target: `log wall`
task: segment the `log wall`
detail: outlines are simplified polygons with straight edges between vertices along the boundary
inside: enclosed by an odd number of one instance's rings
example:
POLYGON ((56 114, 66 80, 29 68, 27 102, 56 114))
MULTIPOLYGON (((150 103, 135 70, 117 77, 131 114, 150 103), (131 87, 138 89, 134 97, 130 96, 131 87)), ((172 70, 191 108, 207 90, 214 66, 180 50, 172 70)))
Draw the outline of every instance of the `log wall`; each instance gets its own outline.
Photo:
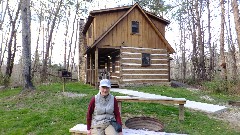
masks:
POLYGON ((120 67, 121 75, 120 86, 124 87, 125 86, 135 84, 133 85, 140 84, 154 84, 158 83, 161 84, 165 82, 169 82, 169 60, 168 53, 166 49, 158 49, 146 48, 126 47, 121 47, 121 51, 120 55, 121 59, 120 61, 121 65, 120 67), (151 62, 150 66, 142 66, 142 53, 150 53, 151 62))

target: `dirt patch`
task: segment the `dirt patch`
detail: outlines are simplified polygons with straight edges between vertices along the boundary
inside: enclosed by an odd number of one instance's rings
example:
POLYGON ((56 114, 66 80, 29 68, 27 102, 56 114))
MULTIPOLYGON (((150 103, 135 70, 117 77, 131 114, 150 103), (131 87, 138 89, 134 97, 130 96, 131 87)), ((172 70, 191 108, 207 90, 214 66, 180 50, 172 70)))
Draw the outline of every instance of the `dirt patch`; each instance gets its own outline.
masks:
MULTIPOLYGON (((234 106, 228 105, 225 103, 223 103, 221 104, 225 106, 229 109, 226 109, 226 110, 219 113, 212 115, 213 114, 209 114, 209 116, 214 118, 217 119, 227 122, 232 128, 238 130, 236 131, 240 131, 240 106, 234 106)), ((210 101, 214 101, 214 99, 213 99, 207 95, 203 95, 205 96, 201 96, 200 98, 210 101)), ((186 88, 189 90, 193 92, 195 91, 199 91, 201 89, 190 88, 186 88)))
POLYGON ((213 117, 217 119, 222 120, 229 123, 231 127, 239 131, 240 131, 240 107, 227 106, 228 108, 227 110, 217 114, 214 116, 213 117))
POLYGON ((201 96, 200 98, 208 101, 213 101, 215 100, 207 95, 203 95, 205 96, 201 96))
POLYGON ((86 96, 86 94, 80 94, 68 92, 62 92, 63 95, 67 97, 76 98, 78 98, 86 96))

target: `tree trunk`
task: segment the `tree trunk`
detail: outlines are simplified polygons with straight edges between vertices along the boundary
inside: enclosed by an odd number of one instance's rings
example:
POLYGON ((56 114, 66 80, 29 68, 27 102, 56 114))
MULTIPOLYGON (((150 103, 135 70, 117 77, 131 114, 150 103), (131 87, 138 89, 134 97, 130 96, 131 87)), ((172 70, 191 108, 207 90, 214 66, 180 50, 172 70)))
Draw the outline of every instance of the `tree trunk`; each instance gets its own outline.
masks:
POLYGON ((208 21, 208 27, 207 25, 208 29, 208 45, 210 54, 209 59, 209 63, 208 76, 210 80, 212 79, 213 67, 214 69, 213 60, 213 51, 211 43, 211 13, 209 5, 210 5, 210 0, 207 0, 207 5, 208 15, 208 19, 207 23, 208 21))
POLYGON ((53 31, 55 27, 56 21, 61 7, 63 2, 63 0, 61 0, 58 5, 57 7, 54 15, 54 19, 53 19, 50 31, 48 38, 48 41, 46 45, 46 49, 45 56, 43 60, 43 64, 41 76, 41 82, 45 82, 47 79, 47 65, 49 58, 49 51, 51 43, 51 42, 53 31))
POLYGON ((66 23, 66 27, 65 38, 65 42, 64 46, 65 44, 64 49, 64 59, 63 68, 66 69, 67 69, 67 61, 66 60, 67 56, 66 58, 67 54, 67 44, 68 34, 69 22, 70 14, 69 12, 68 17, 66 23))
POLYGON ((223 78, 226 82, 227 80, 227 74, 226 65, 227 65, 226 63, 224 51, 224 31, 225 17, 225 13, 224 0, 220 0, 221 6, 221 25, 220 40, 220 60, 221 72, 222 80, 223 78))
POLYGON ((74 33, 75 33, 75 41, 73 53, 71 64, 70 72, 72 72, 73 68, 73 67, 75 64, 74 59, 76 51, 77 44, 78 34, 79 22, 77 18, 77 17, 79 6, 77 1, 75 16, 74 15, 73 29, 72 38, 74 33), (77 26, 76 30, 74 26, 75 26, 75 25, 75 21, 77 25, 77 26))
POLYGON ((8 8, 8 12, 12 28, 11 26, 11 32, 10 37, 7 48, 8 52, 7 62, 5 74, 4 81, 4 85, 7 86, 9 85, 10 81, 10 79, 12 72, 13 65, 10 64, 13 63, 14 59, 13 53, 14 55, 15 53, 16 52, 12 52, 12 46, 14 38, 15 36, 16 38, 16 28, 15 30, 16 25, 16 21, 17 21, 20 10, 21 2, 18 3, 18 8, 16 12, 15 18, 13 20, 10 12, 9 5, 8 8))
POLYGON ((40 59, 38 58, 40 57, 39 54, 38 50, 39 52, 38 48, 39 50, 39 45, 40 37, 42 26, 42 17, 40 16, 43 16, 42 8, 39 16, 39 27, 37 40, 36 45, 34 56, 34 61, 32 71, 32 79, 34 79, 35 71, 36 73, 38 68, 39 70, 40 66, 39 67, 40 64, 39 63, 40 59))
MULTIPOLYGON (((232 60, 233 61, 229 63, 231 63, 232 71, 232 79, 235 83, 237 79, 237 67, 236 62, 237 64, 236 57, 236 50, 235 46, 233 42, 232 34, 230 16, 229 0, 228 1, 228 28, 229 30, 228 35, 229 37, 228 42, 228 46, 229 50, 232 60)), ((227 24, 226 27, 227 29, 227 24)))
POLYGON ((200 53, 199 51, 199 60, 198 71, 197 69, 198 73, 198 79, 203 80, 205 79, 205 68, 204 53, 204 45, 202 41, 202 37, 201 22, 201 13, 199 12, 199 8, 201 9, 201 6, 199 7, 198 0, 196 0, 195 3, 195 11, 196 17, 197 33, 198 45, 200 53))
POLYGON ((182 56, 181 57, 182 61, 181 63, 181 67, 180 65, 181 68, 180 73, 181 71, 181 76, 182 82, 185 82, 186 78, 186 64, 185 53, 186 55, 185 48, 185 29, 184 24, 182 20, 182 15, 180 12, 179 17, 179 22, 180 38, 180 51, 182 56))
MULTIPOLYGON (((232 0, 232 6, 234 18, 236 32, 237 34, 237 40, 239 49, 239 53, 240 51, 240 19, 238 5, 237 0, 232 0)), ((240 53, 238 54, 240 55, 240 53)))
POLYGON ((194 13, 193 9, 194 5, 193 4, 193 0, 191 1, 191 5, 188 7, 190 7, 190 11, 189 15, 191 13, 190 17, 191 15, 192 24, 192 39, 193 51, 192 55, 193 71, 193 81, 197 80, 196 79, 196 75, 197 71, 198 61, 197 56, 198 58, 197 51, 197 37, 196 26, 196 22, 194 13))
MULTIPOLYGON (((2 30, 3 29, 2 26, 4 22, 5 16, 8 8, 8 2, 9 2, 9 0, 7 0, 7 2, 6 2, 6 7, 5 7, 5 10, 3 11, 3 8, 2 10, 1 13, 3 13, 3 15, 1 16, 1 18, 0 18, 1 20, 0 20, 0 30, 2 30), (3 13, 4 12, 4 13, 3 13)), ((1 2, 0 3, 1 4, 1 2)))
POLYGON ((24 91, 29 90, 34 90, 34 88, 31 79, 31 28, 31 17, 30 4, 30 0, 22 0, 21 12, 22 16, 22 61, 23 67, 22 71, 23 75, 23 89, 24 91))
POLYGON ((197 80, 196 79, 196 75, 198 62, 197 55, 197 45, 196 47, 197 42, 196 29, 196 25, 195 27, 196 22, 194 13, 193 8, 194 7, 193 0, 189 1, 188 2, 189 7, 188 12, 188 16, 192 18, 188 20, 192 20, 190 21, 189 22, 189 26, 191 26, 191 28, 189 30, 191 31, 192 39, 192 43, 193 47, 191 59, 193 65, 192 76, 193 81, 197 80))
POLYGON ((75 56, 72 55, 72 42, 74 31, 74 26, 76 19, 76 13, 75 15, 73 25, 73 29, 70 39, 69 45, 69 49, 67 61, 67 71, 69 69, 70 65, 70 58, 75 56))

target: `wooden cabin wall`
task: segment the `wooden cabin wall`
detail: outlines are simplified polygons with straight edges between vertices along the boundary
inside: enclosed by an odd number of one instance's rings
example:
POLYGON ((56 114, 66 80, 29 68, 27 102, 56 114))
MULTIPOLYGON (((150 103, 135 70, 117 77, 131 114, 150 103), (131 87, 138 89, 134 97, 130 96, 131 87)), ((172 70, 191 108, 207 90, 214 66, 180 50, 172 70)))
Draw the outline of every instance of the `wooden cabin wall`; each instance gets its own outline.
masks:
POLYGON ((95 15, 94 22, 95 23, 94 26, 94 40, 98 39, 101 35, 111 27, 123 14, 127 12, 125 11, 120 11, 116 12, 111 12, 99 14, 95 15))
POLYGON ((91 46, 89 45, 93 44, 94 39, 93 38, 93 25, 95 24, 92 23, 89 28, 86 34, 86 35, 87 46, 91 46), (90 34, 91 36, 90 38, 89 33, 92 33, 90 34))
POLYGON ((165 82, 169 82, 169 60, 168 53, 166 49, 156 49, 146 48, 126 47, 121 47, 121 62, 120 60, 121 66, 121 70, 120 68, 121 74, 121 79, 120 86, 124 86, 134 84, 157 84, 157 83, 161 84, 165 82), (142 53, 150 53, 151 61, 151 65, 149 66, 142 66, 142 53))
POLYGON ((150 18, 155 25, 163 36, 165 37, 165 24, 161 22, 160 22, 156 19, 154 17, 150 17, 150 18))
POLYGON ((156 32, 150 24, 146 17, 142 14, 138 8, 135 8, 121 21, 117 24, 117 26, 113 28, 113 30, 108 33, 102 41, 100 41, 99 45, 122 46, 127 46, 138 47, 149 48, 166 49, 166 45, 164 43, 157 34, 156 32), (132 31, 131 24, 132 21, 138 21, 139 23, 139 33, 137 34, 132 34, 131 29, 132 31))
POLYGON ((127 11, 119 11, 117 12, 111 12, 113 13, 109 12, 108 13, 96 14, 94 17, 94 19, 88 30, 86 34, 87 42, 88 46, 92 45, 95 40, 96 40, 106 31, 127 11), (89 33, 93 33, 91 35, 93 36, 89 37, 89 33))

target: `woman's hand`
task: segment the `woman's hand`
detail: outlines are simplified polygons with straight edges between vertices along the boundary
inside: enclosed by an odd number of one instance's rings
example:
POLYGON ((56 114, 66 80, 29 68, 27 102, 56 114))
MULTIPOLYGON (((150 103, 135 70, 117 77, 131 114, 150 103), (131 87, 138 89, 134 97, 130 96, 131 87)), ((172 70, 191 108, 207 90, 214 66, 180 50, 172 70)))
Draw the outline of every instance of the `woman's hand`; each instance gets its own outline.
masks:
POLYGON ((122 132, 119 132, 119 135, 123 135, 122 132))
POLYGON ((87 130, 87 135, 91 135, 91 130, 87 130))

